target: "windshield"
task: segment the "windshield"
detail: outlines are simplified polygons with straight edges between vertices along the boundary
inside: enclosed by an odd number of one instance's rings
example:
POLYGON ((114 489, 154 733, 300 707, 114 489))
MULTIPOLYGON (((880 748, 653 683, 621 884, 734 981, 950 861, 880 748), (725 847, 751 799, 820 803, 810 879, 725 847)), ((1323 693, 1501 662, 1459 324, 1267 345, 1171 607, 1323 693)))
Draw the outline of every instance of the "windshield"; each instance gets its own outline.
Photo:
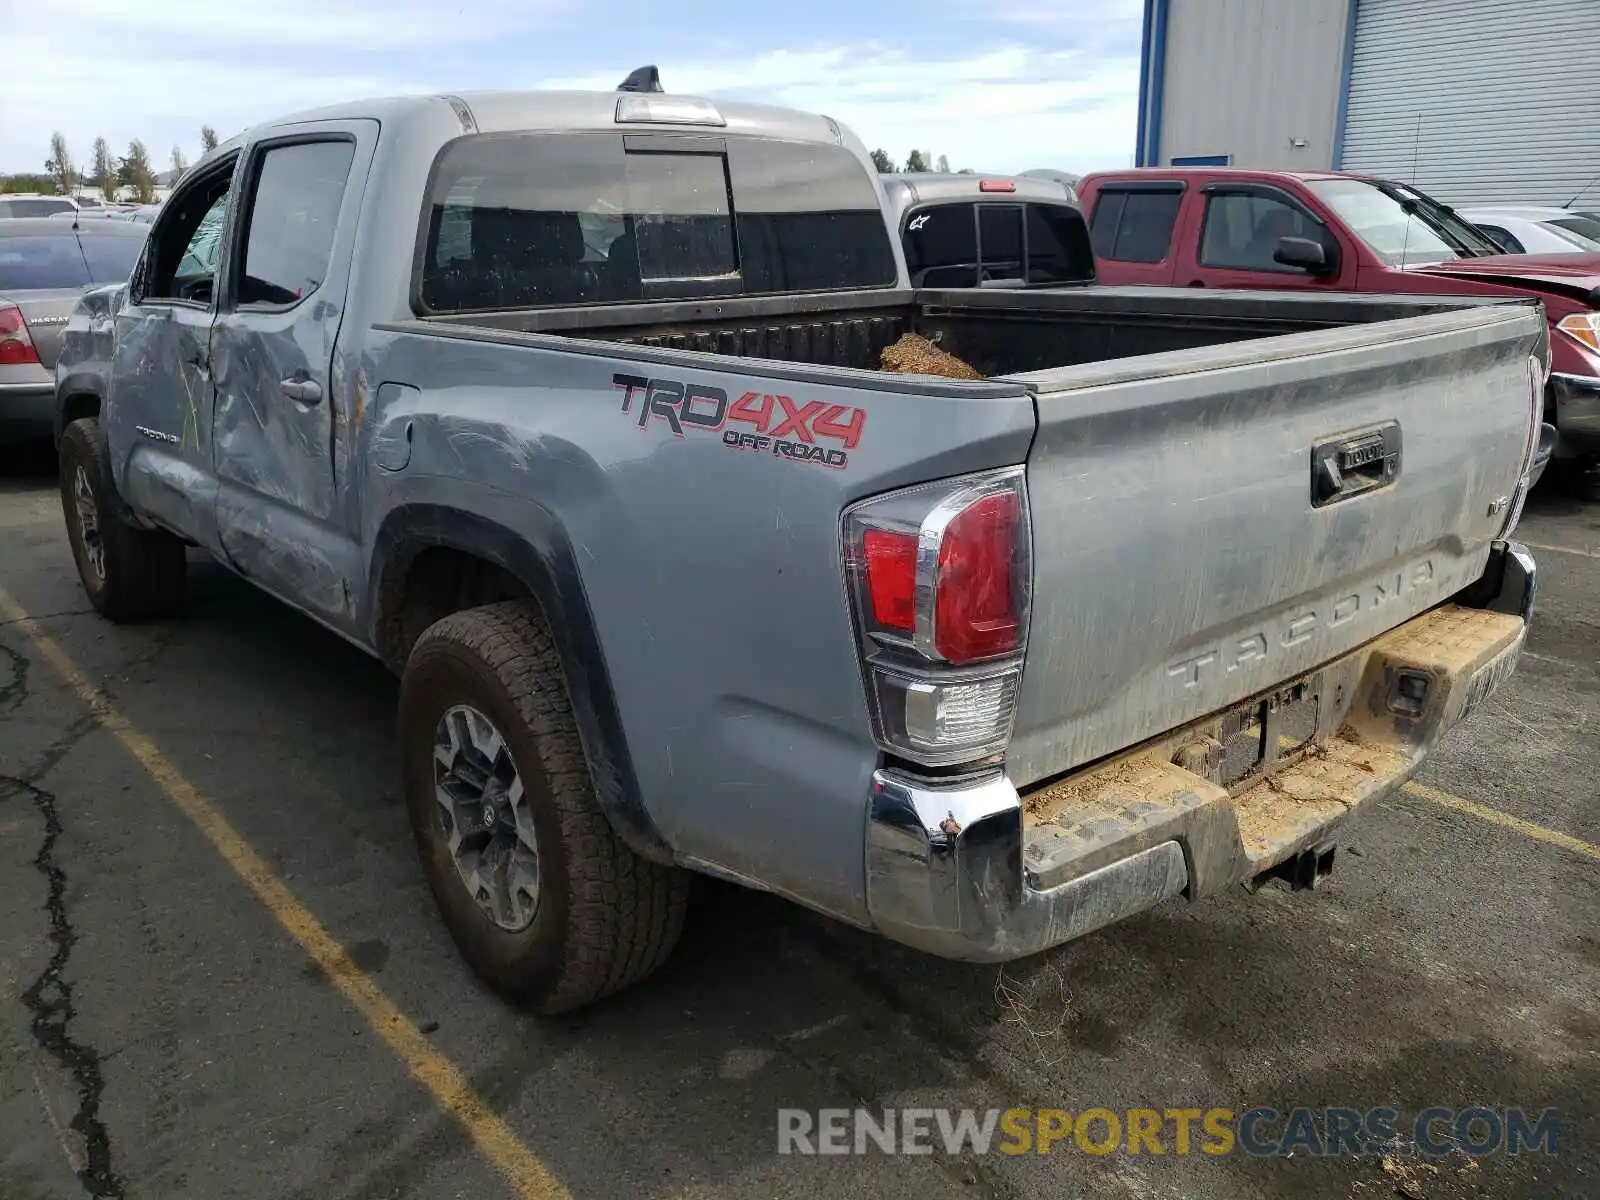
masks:
POLYGON ((1309 180, 1307 185, 1387 266, 1406 266, 1440 262, 1450 259, 1504 253, 1499 247, 1451 211, 1420 192, 1403 185, 1354 179, 1309 180))
POLYGON ((1600 221, 1584 215, 1575 215, 1568 217, 1553 218, 1548 225, 1578 237, 1591 244, 1590 248, 1600 250, 1600 221))

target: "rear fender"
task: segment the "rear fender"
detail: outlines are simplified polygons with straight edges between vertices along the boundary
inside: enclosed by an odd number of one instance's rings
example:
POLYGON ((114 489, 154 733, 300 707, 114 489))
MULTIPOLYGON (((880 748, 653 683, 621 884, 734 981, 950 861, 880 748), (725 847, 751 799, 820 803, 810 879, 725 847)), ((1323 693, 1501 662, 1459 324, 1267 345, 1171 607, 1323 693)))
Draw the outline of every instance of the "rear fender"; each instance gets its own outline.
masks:
POLYGON ((436 504, 414 503, 400 506, 386 515, 376 535, 362 626, 368 630, 381 658, 397 673, 403 666, 391 626, 407 571, 420 553, 431 548, 447 548, 470 554, 501 567, 527 586, 551 630, 597 797, 614 831, 640 856, 671 865, 674 853, 646 810, 614 694, 609 671, 571 545, 563 528, 549 511, 532 503, 523 506, 518 532, 471 512, 436 504))

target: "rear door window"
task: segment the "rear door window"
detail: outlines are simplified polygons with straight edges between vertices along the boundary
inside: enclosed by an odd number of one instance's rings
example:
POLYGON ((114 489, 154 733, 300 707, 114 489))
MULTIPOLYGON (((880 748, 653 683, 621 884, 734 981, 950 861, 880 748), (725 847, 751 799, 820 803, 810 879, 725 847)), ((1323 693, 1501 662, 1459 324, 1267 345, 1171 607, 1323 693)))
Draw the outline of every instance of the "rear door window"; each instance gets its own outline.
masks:
POLYGON ((1182 189, 1136 189, 1107 187, 1101 189, 1095 210, 1091 231, 1095 253, 1102 258, 1125 262, 1156 263, 1166 259, 1182 199, 1182 189))
POLYGON ((893 286, 896 280, 892 247, 872 179, 851 152, 839 147, 765 139, 611 134, 510 134, 460 138, 442 152, 430 191, 423 248, 417 268, 417 298, 422 311, 446 312, 893 286))
POLYGON ((0 237, 0 291, 81 287, 91 282, 89 270, 77 238, 69 225, 63 225, 63 233, 31 236, 0 237))

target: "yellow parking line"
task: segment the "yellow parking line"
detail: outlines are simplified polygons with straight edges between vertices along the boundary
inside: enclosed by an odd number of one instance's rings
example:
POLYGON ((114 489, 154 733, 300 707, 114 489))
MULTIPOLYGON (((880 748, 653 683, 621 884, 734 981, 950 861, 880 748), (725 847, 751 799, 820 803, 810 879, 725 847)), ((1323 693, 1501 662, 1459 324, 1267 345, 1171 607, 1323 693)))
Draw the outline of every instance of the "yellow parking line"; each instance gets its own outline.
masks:
POLYGON ((355 1007, 442 1109, 460 1123, 480 1152, 504 1174, 521 1200, 570 1200, 570 1193, 474 1089, 459 1069, 443 1055, 373 980, 356 965, 342 945, 272 871, 268 864, 145 734, 132 725, 1 585, 0 616, 25 634, 41 654, 93 712, 100 723, 130 753, 177 808, 187 816, 300 947, 320 967, 343 996, 355 1007))
POLYGON ((1600 559, 1600 551, 1591 551, 1585 549, 1532 542, 1524 542, 1523 544, 1534 550, 1555 552, 1596 559, 1600 559))
POLYGON ((1485 805, 1474 802, 1419 782, 1412 781, 1404 785, 1402 790, 1408 794, 1519 833, 1529 838, 1551 844, 1600 862, 1600 846, 1485 805))

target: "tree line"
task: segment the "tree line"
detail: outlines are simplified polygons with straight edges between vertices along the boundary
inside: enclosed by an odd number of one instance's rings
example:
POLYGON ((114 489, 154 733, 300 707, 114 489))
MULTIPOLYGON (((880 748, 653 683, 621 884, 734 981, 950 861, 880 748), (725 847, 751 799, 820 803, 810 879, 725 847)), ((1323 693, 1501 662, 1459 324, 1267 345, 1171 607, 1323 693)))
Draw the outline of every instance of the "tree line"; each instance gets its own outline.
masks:
MULTIPOLYGON (((148 149, 141 139, 130 141, 126 154, 115 158, 105 137, 96 137, 88 171, 79 171, 63 133, 53 133, 44 175, 22 174, 0 178, 0 192, 54 192, 67 195, 82 185, 97 186, 105 198, 111 199, 121 187, 129 188, 138 202, 146 205, 153 200, 158 178, 148 149)), ((938 172, 951 173, 948 157, 917 149, 911 150, 902 169, 885 150, 880 148, 871 152, 872 161, 879 173, 893 173, 900 170, 910 173, 938 172)), ((169 160, 175 176, 181 176, 189 165, 180 147, 174 145, 169 160)), ((200 133, 203 151, 208 152, 219 143, 213 127, 203 124, 200 133)), ((962 168, 958 173, 974 174, 971 168, 962 168)))
MULTIPOLYGON (((44 174, 19 174, 0 179, 0 192, 50 192, 69 195, 82 186, 97 186, 107 200, 114 198, 120 188, 128 188, 138 203, 147 204, 153 201, 158 182, 157 173, 148 149, 142 139, 132 139, 124 155, 114 157, 106 137, 96 137, 87 169, 80 169, 63 134, 58 131, 51 135, 49 157, 44 161, 44 174)), ((175 176, 181 176, 189 165, 181 148, 174 144, 168 161, 175 176)), ((202 125, 200 135, 203 150, 208 152, 218 144, 218 136, 210 125, 202 125)))
MULTIPOLYGON (((928 172, 951 173, 951 168, 947 156, 941 154, 936 157, 930 152, 915 149, 911 151, 903 168, 897 167, 894 161, 884 149, 876 149, 871 152, 871 158, 879 173, 894 173, 901 170, 908 173, 923 173, 928 172)), ((957 174, 975 174, 971 168, 962 168, 957 174)))

